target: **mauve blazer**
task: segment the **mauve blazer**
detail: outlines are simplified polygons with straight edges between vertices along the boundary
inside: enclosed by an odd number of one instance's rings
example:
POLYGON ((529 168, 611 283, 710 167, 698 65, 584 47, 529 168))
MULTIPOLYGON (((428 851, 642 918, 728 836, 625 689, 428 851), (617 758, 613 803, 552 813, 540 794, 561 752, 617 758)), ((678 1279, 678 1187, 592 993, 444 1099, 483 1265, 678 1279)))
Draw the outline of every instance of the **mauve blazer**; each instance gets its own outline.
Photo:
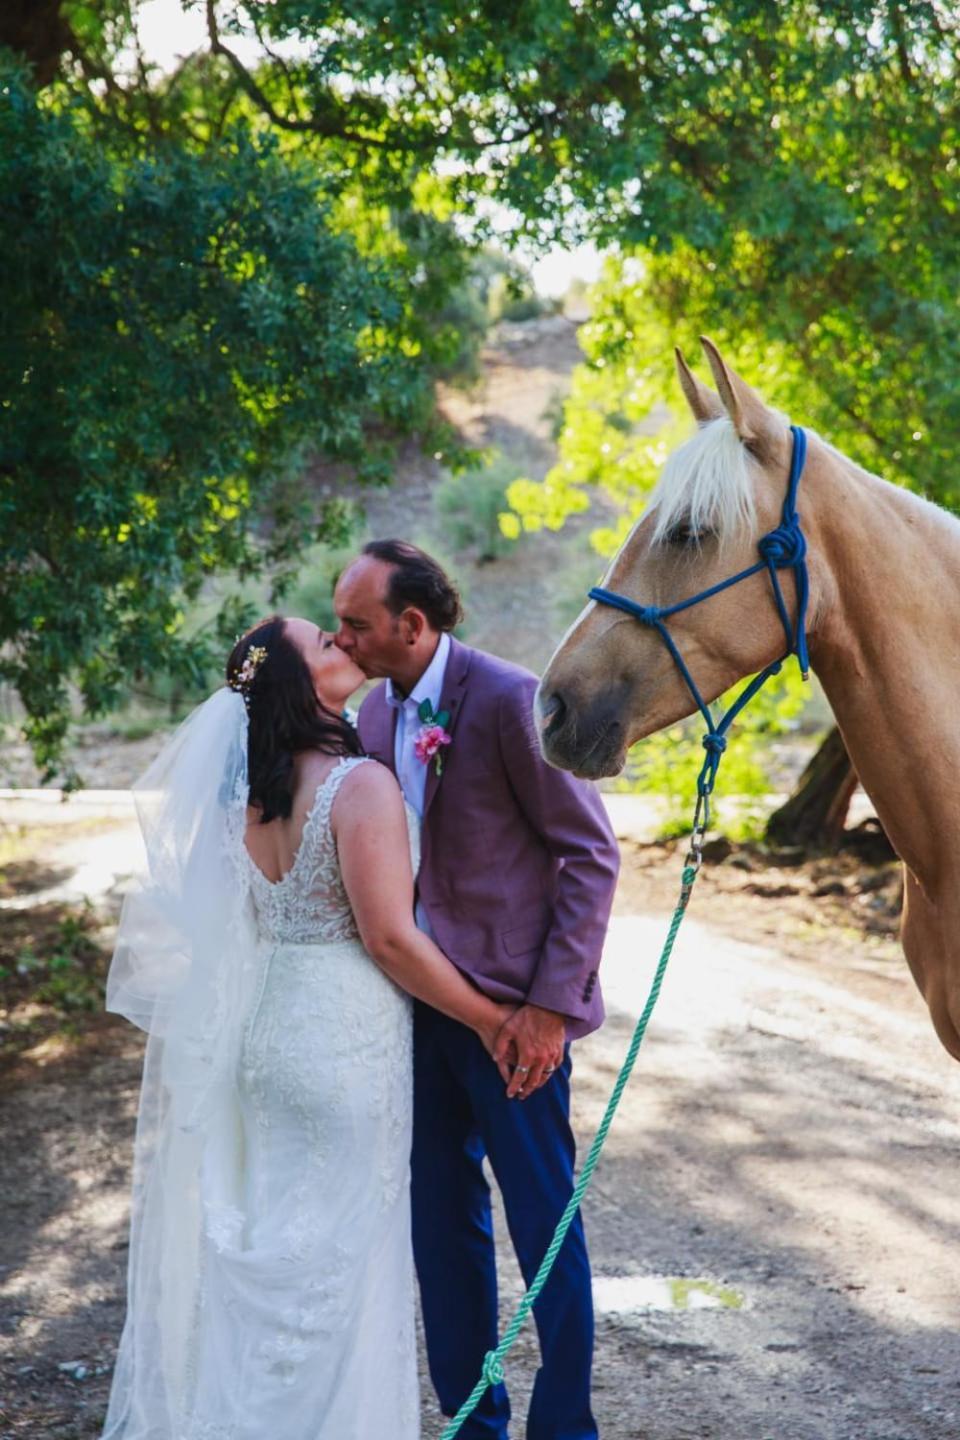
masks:
MULTIPOLYGON (((619 868, 619 850, 597 787, 547 765, 540 752, 532 711, 537 678, 524 669, 453 640, 443 682, 440 708, 449 711, 450 746, 444 748, 442 776, 431 760, 426 783, 418 891, 440 949, 485 993, 496 999, 532 1003, 565 1014, 569 1040, 596 1030, 605 1016, 597 973, 619 868)), ((394 770, 395 710, 387 704, 383 684, 366 697, 357 720, 364 749, 394 770)))

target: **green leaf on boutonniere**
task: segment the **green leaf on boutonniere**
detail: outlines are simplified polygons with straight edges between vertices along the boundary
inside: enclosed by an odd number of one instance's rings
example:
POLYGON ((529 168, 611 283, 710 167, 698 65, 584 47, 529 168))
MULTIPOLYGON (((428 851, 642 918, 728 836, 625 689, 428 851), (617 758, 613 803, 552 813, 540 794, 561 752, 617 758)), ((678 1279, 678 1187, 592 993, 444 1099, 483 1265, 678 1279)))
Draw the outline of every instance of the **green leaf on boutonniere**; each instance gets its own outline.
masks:
POLYGON ((441 710, 435 713, 431 702, 428 697, 422 701, 418 707, 418 717, 425 725, 436 725, 445 730, 450 720, 450 712, 446 710, 441 710))

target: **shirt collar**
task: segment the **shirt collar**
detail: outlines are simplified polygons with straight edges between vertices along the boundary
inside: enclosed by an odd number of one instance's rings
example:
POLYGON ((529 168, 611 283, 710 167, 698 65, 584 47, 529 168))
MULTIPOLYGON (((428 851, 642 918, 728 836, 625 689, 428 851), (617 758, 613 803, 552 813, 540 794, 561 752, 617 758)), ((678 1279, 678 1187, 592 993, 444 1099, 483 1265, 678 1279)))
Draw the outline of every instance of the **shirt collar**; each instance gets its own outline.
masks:
POLYGON ((438 708, 445 671, 451 646, 449 633, 442 632, 435 653, 428 666, 409 695, 404 699, 396 692, 393 682, 388 677, 385 687, 385 698, 388 705, 399 709, 411 701, 416 708, 426 699, 430 700, 434 708, 438 708))

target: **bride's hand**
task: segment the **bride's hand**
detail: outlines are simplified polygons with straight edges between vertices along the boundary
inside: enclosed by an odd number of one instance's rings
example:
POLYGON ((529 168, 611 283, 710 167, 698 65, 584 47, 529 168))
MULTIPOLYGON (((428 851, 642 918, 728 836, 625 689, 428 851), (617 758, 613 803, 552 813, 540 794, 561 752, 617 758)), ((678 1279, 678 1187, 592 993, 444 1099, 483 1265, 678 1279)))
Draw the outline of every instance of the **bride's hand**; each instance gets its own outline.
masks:
MULTIPOLYGON (((478 1029, 478 1033, 488 1054, 493 1058, 496 1039, 502 1027, 520 1007, 519 1004, 509 1003, 491 1002, 490 1019, 478 1029)), ((505 1074, 503 1068, 499 1067, 505 1080, 509 1080, 509 1071, 505 1074)))

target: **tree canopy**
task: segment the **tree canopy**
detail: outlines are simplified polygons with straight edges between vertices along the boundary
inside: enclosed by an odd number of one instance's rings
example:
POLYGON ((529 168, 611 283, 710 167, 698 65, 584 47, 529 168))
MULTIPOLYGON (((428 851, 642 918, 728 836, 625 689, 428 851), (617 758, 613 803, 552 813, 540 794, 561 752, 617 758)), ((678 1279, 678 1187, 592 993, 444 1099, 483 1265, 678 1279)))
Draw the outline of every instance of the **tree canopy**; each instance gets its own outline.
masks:
MULTIPOLYGON (((559 519, 573 482, 599 483, 635 500, 648 490, 664 448, 636 429, 658 405, 678 402, 670 355, 677 342, 697 353, 696 336, 708 331, 770 400, 823 432, 857 461, 952 505, 960 503, 957 417, 960 412, 960 226, 960 108, 957 101, 958 18, 955 12, 934 4, 670 6, 685 13, 678 34, 713 25, 720 39, 686 96, 687 121, 670 120, 675 143, 682 135, 687 157, 624 190, 619 202, 624 224, 583 335, 587 359, 568 408, 562 460, 540 501, 544 516, 559 519), (674 207, 665 226, 648 190, 664 192, 675 167, 674 207)), ((607 234, 619 206, 602 206, 607 234)))
MULTIPOLYGON (((179 124, 159 128, 102 115, 96 90, 58 80, 42 91, 21 60, 0 53, 0 239, 5 299, 0 356, 0 675, 15 687, 26 709, 26 732, 48 773, 60 758, 75 685, 89 714, 110 708, 134 680, 173 671, 196 676, 243 618, 233 606, 206 635, 184 635, 183 612, 210 574, 226 570, 241 577, 267 570, 280 594, 306 544, 344 539, 349 514, 341 502, 316 498, 301 480, 309 457, 321 457, 359 481, 386 482, 396 439, 414 429, 431 447, 448 447, 449 437, 433 418, 432 377, 463 365, 482 332, 482 317, 457 297, 467 274, 467 252, 425 186, 402 207, 364 189, 354 174, 324 165, 240 108, 199 139, 179 124)), ((168 82, 129 88, 148 109, 168 82)))
POLYGON ((387 256, 364 255, 351 235, 336 227, 312 168, 280 152, 274 137, 232 133, 214 150, 167 149, 120 163, 85 134, 72 113, 45 108, 10 68, 0 75, 0 234, 6 297, 0 379, 4 399, 0 494, 2 588, 0 592, 0 672, 20 690, 40 759, 53 758, 65 724, 64 680, 72 675, 94 712, 110 703, 134 674, 178 663, 197 666, 201 653, 177 645, 179 610, 211 571, 281 566, 318 533, 343 534, 343 516, 336 502, 317 509, 297 483, 307 446, 376 478, 389 457, 371 434, 372 425, 407 427, 430 412, 427 378, 405 355, 404 288, 387 256))
POLYGON ((497 207, 529 241, 595 239, 614 253, 585 336, 588 359, 569 404, 560 465, 540 492, 516 491, 521 524, 560 523, 581 482, 606 484, 632 511, 648 485, 667 435, 651 445, 646 417, 670 392, 671 343, 708 329, 770 398, 888 476, 956 500, 958 16, 939 0, 654 0, 526 1, 382 0, 203 0, 204 39, 169 73, 154 68, 136 40, 137 0, 15 0, 0 14, 0 43, 16 54, 2 81, 5 289, 16 298, 4 323, 2 672, 22 691, 34 738, 50 759, 63 732, 65 684, 74 675, 92 707, 108 703, 125 671, 171 662, 183 597, 213 568, 281 562, 334 517, 311 513, 296 479, 308 448, 386 475, 391 434, 427 424, 431 376, 461 353, 467 312, 454 295, 497 207))

